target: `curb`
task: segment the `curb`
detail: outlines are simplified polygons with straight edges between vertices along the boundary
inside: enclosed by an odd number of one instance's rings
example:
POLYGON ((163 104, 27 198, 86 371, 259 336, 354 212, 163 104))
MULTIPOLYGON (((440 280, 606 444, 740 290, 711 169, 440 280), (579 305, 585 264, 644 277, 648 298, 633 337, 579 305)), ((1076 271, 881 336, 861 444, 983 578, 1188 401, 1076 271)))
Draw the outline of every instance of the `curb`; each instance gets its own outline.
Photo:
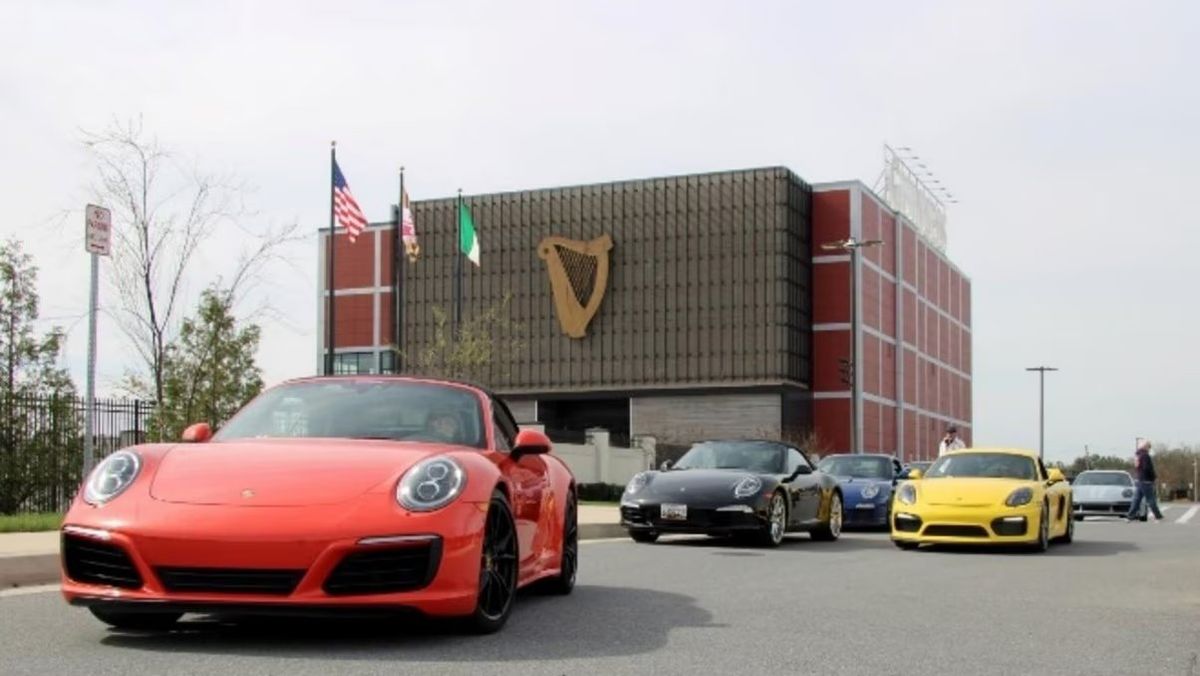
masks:
MULTIPOLYGON (((0 589, 47 584, 58 582, 61 578, 60 555, 56 552, 51 554, 20 555, 0 557, 0 589)), ((591 540, 624 537, 626 533, 625 529, 618 524, 592 524, 580 524, 580 540, 591 540)))
POLYGON ((60 560, 59 554, 57 552, 50 554, 23 555, 0 557, 0 589, 24 586, 47 584, 57 582, 61 579, 60 560))

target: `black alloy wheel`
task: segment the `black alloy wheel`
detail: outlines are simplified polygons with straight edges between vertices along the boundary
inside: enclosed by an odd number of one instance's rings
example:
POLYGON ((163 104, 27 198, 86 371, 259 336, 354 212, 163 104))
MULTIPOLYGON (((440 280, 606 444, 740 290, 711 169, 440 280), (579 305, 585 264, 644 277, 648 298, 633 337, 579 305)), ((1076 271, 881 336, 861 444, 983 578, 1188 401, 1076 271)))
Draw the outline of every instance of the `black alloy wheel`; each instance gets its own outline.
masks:
POLYGON ((98 619, 114 628, 126 630, 155 631, 165 631, 171 629, 182 616, 182 613, 168 612, 139 612, 100 607, 89 607, 90 612, 98 619))
POLYGON ((783 541, 787 528, 788 514, 786 501, 782 492, 775 492, 768 503, 767 514, 767 521, 758 534, 758 543, 768 547, 778 547, 783 541))
POLYGON ((518 557, 516 529, 509 503, 504 494, 497 490, 493 492, 486 518, 481 555, 478 598, 475 611, 469 618, 468 626, 473 632, 483 634, 496 632, 505 624, 511 612, 517 589, 518 557))
POLYGON ((570 594, 576 583, 578 564, 579 543, 578 534, 578 514, 576 497, 573 491, 568 494, 564 517, 562 554, 559 575, 550 579, 548 589, 553 593, 563 595, 570 594))

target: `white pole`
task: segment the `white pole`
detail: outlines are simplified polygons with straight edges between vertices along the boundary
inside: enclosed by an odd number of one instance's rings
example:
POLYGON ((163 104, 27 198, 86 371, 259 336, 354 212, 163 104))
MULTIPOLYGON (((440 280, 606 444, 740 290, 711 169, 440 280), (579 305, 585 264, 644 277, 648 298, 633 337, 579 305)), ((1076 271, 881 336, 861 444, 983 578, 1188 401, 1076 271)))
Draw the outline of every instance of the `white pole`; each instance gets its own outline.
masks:
POLYGON ((90 256, 91 260, 89 306, 88 344, 86 383, 84 456, 83 475, 85 479, 91 471, 94 465, 94 414, 95 372, 97 340, 96 318, 98 301, 98 256, 94 252, 90 256))

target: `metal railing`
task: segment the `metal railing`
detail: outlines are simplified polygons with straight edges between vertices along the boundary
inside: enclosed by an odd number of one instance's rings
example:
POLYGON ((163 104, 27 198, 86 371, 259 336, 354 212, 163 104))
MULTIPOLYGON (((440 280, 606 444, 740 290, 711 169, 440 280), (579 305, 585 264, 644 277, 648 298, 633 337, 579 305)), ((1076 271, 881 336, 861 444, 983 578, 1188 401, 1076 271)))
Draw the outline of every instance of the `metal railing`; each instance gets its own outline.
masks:
MULTIPOLYGON (((81 398, 30 396, 0 396, 0 513, 63 511, 69 504, 79 487, 82 477, 85 403, 81 398)), ((138 400, 100 399, 94 402, 94 450, 97 461, 118 449, 145 441, 148 419, 153 409, 152 403, 138 400)))

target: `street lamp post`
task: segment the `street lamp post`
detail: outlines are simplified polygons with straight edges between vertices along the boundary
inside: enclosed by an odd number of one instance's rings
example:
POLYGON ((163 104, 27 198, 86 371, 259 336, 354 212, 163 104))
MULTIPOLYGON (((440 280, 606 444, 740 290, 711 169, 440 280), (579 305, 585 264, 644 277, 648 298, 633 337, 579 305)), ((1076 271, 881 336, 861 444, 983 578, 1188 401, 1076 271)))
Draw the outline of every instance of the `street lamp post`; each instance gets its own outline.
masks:
POLYGON ((1039 457, 1044 459, 1044 376, 1047 371, 1057 371, 1057 368, 1044 366, 1028 367, 1026 371, 1034 371, 1039 372, 1039 457))
POLYGON ((821 248, 828 251, 842 251, 850 254, 850 283, 851 351, 849 365, 851 396, 851 453, 861 453, 861 439, 858 431, 859 413, 859 371, 858 367, 859 351, 858 300, 857 292, 858 250, 864 247, 883 244, 883 240, 859 240, 852 237, 848 239, 824 243, 821 248))
POLYGON ((1200 482, 1200 470, 1198 470, 1198 459, 1193 456, 1193 479, 1192 488, 1193 502, 1200 502, 1200 482))

